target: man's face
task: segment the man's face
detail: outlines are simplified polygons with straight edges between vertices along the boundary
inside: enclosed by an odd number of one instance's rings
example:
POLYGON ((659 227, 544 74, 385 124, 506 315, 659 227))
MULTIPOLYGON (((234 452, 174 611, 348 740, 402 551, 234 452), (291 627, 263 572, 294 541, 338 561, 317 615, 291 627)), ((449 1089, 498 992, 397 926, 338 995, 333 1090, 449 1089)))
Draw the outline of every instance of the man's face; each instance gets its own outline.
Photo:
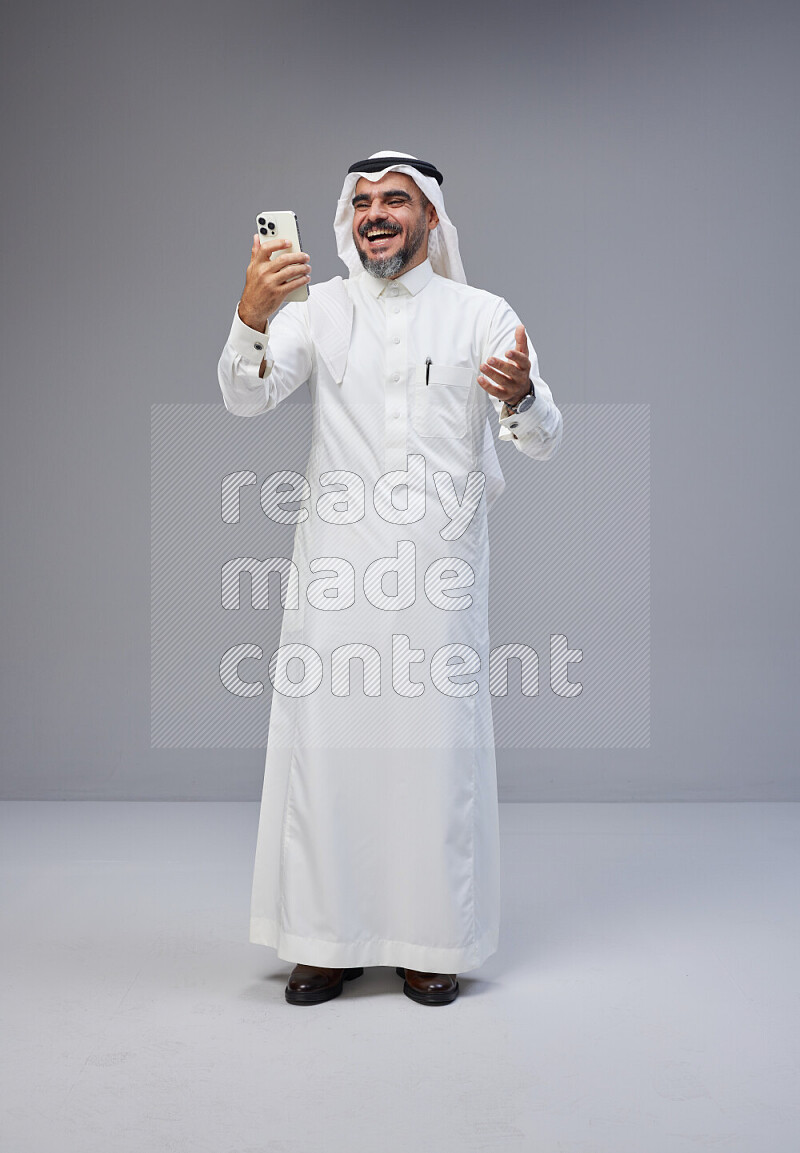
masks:
POLYGON ((392 279, 424 261, 427 257, 428 233, 439 221, 433 204, 424 205, 421 191, 411 177, 404 173, 388 172, 378 183, 362 178, 357 183, 352 203, 354 208, 353 235, 355 245, 362 263, 366 270, 375 276, 392 279))

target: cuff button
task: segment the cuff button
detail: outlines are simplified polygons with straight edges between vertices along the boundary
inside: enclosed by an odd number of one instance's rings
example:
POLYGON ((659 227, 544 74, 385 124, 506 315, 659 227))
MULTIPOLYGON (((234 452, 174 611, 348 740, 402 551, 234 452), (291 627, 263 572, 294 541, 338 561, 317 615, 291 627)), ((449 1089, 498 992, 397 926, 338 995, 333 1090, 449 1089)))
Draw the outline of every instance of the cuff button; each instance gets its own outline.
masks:
POLYGON ((513 429, 514 428, 518 427, 518 422, 512 422, 514 423, 510 423, 508 427, 513 429))
POLYGON ((261 351, 263 350, 263 344, 259 343, 255 343, 254 346, 256 350, 261 351))

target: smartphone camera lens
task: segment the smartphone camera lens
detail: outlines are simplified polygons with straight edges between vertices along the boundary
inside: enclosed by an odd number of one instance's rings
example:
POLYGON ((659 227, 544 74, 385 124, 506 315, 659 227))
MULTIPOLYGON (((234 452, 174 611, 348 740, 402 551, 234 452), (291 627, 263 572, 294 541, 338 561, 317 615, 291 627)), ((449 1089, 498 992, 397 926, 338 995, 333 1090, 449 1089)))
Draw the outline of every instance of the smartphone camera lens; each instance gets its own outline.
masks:
POLYGON ((266 228, 262 227, 259 230, 260 234, 265 236, 268 235, 267 230, 266 228))
POLYGON ((266 221, 264 217, 260 216, 258 218, 258 224, 262 226, 266 224, 266 221))
POLYGON ((268 225, 269 230, 274 232, 275 230, 275 225, 273 222, 269 222, 268 225))

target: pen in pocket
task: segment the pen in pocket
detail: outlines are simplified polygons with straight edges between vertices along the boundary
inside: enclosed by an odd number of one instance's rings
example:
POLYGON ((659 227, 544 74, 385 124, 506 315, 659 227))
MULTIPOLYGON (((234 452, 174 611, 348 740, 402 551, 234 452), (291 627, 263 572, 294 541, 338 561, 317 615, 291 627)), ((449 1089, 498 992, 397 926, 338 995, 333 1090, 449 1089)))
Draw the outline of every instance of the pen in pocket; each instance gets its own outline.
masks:
POLYGON ((429 383, 429 374, 432 361, 429 356, 426 360, 426 374, 425 379, 426 387, 429 383))

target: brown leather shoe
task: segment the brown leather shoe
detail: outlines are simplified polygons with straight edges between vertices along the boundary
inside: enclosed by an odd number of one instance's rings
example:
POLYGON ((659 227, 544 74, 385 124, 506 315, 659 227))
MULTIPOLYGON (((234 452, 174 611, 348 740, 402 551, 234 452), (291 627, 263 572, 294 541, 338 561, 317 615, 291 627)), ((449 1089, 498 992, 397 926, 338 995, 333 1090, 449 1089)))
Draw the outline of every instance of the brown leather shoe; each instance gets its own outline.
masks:
POLYGON ((431 1005, 446 1004, 455 1000, 459 992, 459 986, 456 974, 443 974, 415 971, 398 967, 396 971, 398 975, 405 977, 403 992, 412 999, 422 1004, 431 1005))
POLYGON ((329 1000, 341 994, 344 980, 350 980, 363 974, 364 968, 326 968, 300 964, 296 964, 285 988, 285 997, 290 1004, 315 1004, 329 1000))

